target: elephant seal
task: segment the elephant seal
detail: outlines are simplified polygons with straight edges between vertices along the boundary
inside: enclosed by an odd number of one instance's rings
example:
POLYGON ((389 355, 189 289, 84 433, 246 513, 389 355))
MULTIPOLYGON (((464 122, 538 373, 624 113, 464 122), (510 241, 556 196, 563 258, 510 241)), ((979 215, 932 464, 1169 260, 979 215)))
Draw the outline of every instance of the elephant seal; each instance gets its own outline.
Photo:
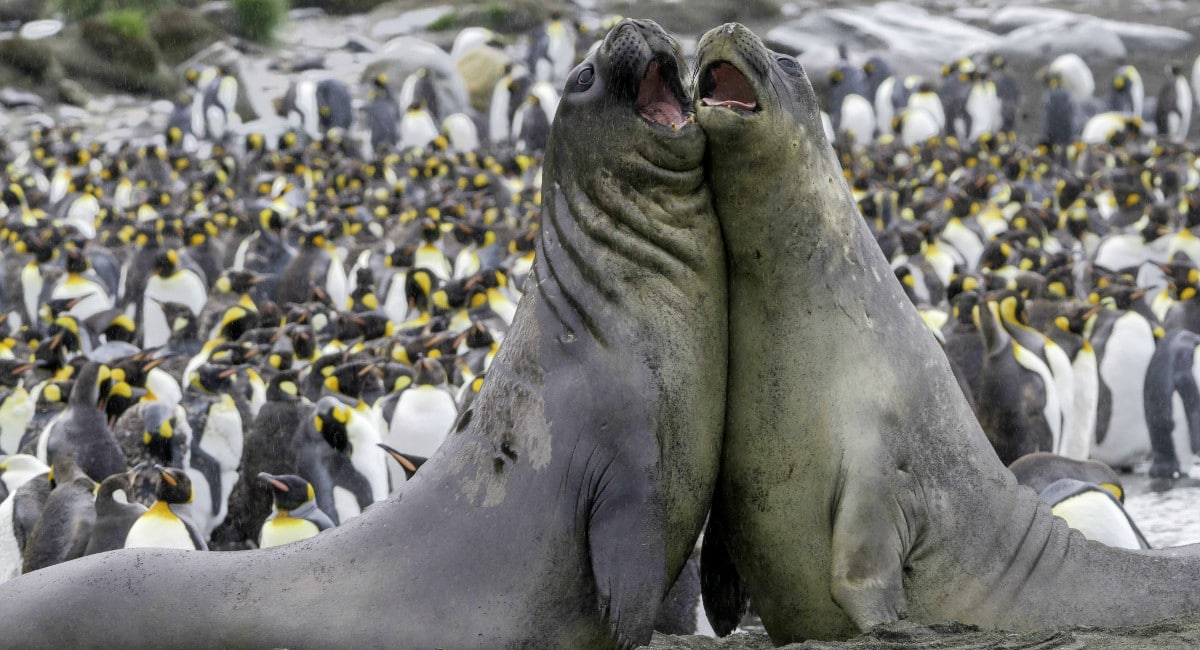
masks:
POLYGON ((703 172, 704 134, 691 119, 691 101, 683 86, 688 67, 675 41, 651 21, 624 21, 571 73, 554 122, 544 168, 544 204, 535 267, 506 340, 473 406, 461 415, 447 441, 401 489, 348 522, 308 539, 271 549, 219 553, 149 550, 108 552, 21 577, 0 587, 0 638, 19 639, 24 648, 436 648, 629 648, 649 641, 658 606, 687 559, 704 522, 718 467, 723 426, 727 313, 723 247, 703 172), (331 604, 346 615, 326 616, 331 604))
POLYGON ((726 246, 730 284, 730 335, 727 421, 720 474, 702 556, 704 602, 718 631, 728 632, 746 593, 750 594, 773 643, 848 638, 877 625, 907 618, 918 623, 959 621, 994 629, 1030 630, 1066 625, 1123 626, 1200 611, 1200 560, 1109 548, 1089 542, 1058 519, 1001 464, 972 413, 937 342, 902 289, 858 211, 822 129, 815 96, 805 72, 793 59, 770 52, 745 26, 728 24, 708 32, 698 44, 698 121, 708 136, 707 173, 726 246))

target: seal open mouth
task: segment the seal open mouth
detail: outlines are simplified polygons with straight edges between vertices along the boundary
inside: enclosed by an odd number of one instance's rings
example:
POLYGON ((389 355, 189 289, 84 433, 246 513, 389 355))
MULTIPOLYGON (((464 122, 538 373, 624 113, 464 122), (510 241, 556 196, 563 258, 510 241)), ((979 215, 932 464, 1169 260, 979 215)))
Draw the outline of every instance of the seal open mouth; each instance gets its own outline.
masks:
POLYGON ((700 91, 702 103, 706 106, 720 106, 747 111, 757 110, 757 102, 753 88, 743 74, 732 64, 723 61, 714 63, 708 67, 702 77, 700 91))
POLYGON ((644 119, 665 126, 679 128, 688 123, 688 112, 685 108, 684 95, 681 82, 673 66, 667 65, 655 58, 648 64, 646 72, 640 83, 635 105, 638 112, 644 119))

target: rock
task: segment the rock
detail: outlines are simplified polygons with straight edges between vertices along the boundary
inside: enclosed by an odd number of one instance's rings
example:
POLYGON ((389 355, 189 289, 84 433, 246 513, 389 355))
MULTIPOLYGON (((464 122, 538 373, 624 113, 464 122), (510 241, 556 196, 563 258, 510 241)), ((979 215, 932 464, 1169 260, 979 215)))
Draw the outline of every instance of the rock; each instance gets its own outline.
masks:
POLYGON ((1008 33, 1021 28, 1039 27, 1042 32, 1051 29, 1068 29, 1077 35, 1088 29, 1102 29, 1117 36, 1129 53, 1171 51, 1189 45, 1194 38, 1187 32, 1171 27, 1124 21, 1102 19, 1066 10, 1024 6, 1010 6, 995 10, 988 19, 988 26, 997 32, 1008 33))
POLYGON ((293 0, 292 5, 296 8, 321 8, 326 14, 341 15, 367 13, 388 0, 293 0))
POLYGON ((1129 53, 1123 42, 1104 20, 1086 19, 1067 22, 1037 23, 1018 28, 985 47, 968 47, 963 53, 1000 52, 1012 60, 1049 60, 1062 54, 1075 53, 1087 61, 1122 59, 1129 53))
POLYGON ((54 54, 47 40, 33 41, 18 37, 0 40, 0 62, 10 67, 31 80, 39 82, 61 76, 61 70, 54 58, 54 54))
POLYGON ((64 103, 80 107, 86 107, 90 98, 89 94, 78 81, 70 79, 61 79, 58 83, 57 89, 60 101, 64 103))
POLYGON ((18 33, 20 37, 29 40, 37 40, 55 35, 62 31, 64 24, 61 20, 53 19, 31 21, 22 25, 18 33))
POLYGON ((459 59, 456 66, 463 79, 470 97, 471 106, 482 113, 486 113, 491 100, 492 92, 496 82, 503 76, 505 65, 511 60, 502 50, 482 44, 470 50, 459 59))
POLYGON ((46 11, 46 0, 0 0, 0 22, 19 22, 24 23, 39 19, 46 11))
POLYGON ((237 32, 239 26, 237 17, 230 2, 226 0, 214 0, 200 5, 195 11, 216 26, 224 33, 232 34, 237 32))
POLYGON ((222 66, 232 71, 238 82, 238 97, 234 108, 243 121, 253 120, 266 115, 274 114, 270 98, 261 93, 260 85, 254 82, 254 75, 248 72, 253 60, 244 59, 240 52, 223 41, 217 41, 176 66, 176 73, 181 79, 185 70, 192 68, 202 68, 212 66, 222 66))
POLYGON ((298 21, 311 20, 321 18, 327 15, 324 9, 316 6, 293 9, 287 12, 288 21, 298 21))
POLYGON ((768 31, 764 39, 769 47, 800 53, 815 46, 835 47, 844 43, 851 52, 883 50, 905 58, 939 65, 956 57, 969 48, 985 49, 998 40, 995 34, 948 17, 932 15, 924 9, 900 2, 886 2, 870 7, 824 9, 812 11, 798 19, 784 23, 768 31))
POLYGON ((223 33, 215 24, 198 11, 179 6, 164 8, 154 13, 149 22, 151 35, 161 48, 164 58, 169 62, 174 63, 185 60, 221 38, 223 33))
POLYGON ((39 109, 43 107, 44 101, 41 97, 33 93, 24 91, 15 88, 7 87, 0 90, 0 104, 7 108, 33 107, 39 109))
POLYGON ((41 41, 49 44, 54 54, 68 76, 81 82, 91 81, 111 88, 136 93, 146 93, 162 96, 171 94, 179 86, 179 80, 165 64, 155 43, 148 38, 130 38, 110 26, 103 18, 95 17, 68 26, 60 35, 41 41))
POLYGON ((379 43, 368 37, 360 34, 350 34, 346 39, 344 49, 354 53, 371 53, 375 52, 380 48, 379 43))
POLYGON ((378 21, 371 29, 371 36, 376 39, 387 40, 398 36, 410 34, 422 30, 435 21, 454 10, 451 6, 440 5, 411 10, 399 14, 394 17, 378 21))

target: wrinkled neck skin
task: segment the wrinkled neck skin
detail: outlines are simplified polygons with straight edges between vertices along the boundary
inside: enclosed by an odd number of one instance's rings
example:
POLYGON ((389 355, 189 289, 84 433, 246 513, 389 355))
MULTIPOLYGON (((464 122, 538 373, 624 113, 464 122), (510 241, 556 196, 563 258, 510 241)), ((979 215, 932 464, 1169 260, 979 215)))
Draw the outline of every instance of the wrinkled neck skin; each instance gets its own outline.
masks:
POLYGON ((442 447, 401 490, 342 525, 307 540, 259 551, 220 553, 131 550, 97 555, 46 569, 0 586, 0 637, 19 639, 25 648, 401 648, 625 648, 648 642, 658 605, 691 551, 707 509, 717 471, 723 415, 727 334, 723 248, 701 167, 705 138, 693 123, 672 136, 640 122, 630 108, 608 120, 601 113, 584 128, 559 106, 544 174, 544 211, 537 260, 511 328, 476 401, 462 415, 442 447), (60 624, 63 611, 71 611, 71 625, 60 624))
POLYGON ((730 350, 727 427, 714 513, 727 519, 729 553, 750 594, 771 594, 754 602, 774 643, 843 638, 903 616, 922 623, 956 620, 992 628, 1026 630, 1068 625, 1129 625, 1200 611, 1200 560, 1114 550, 1085 540, 1056 518, 1001 465, 966 403, 941 350, 904 293, 854 205, 848 187, 816 120, 773 117, 760 95, 760 112, 748 119, 729 110, 699 107, 698 119, 710 139, 706 167, 729 258, 730 350), (1115 594, 1128 606, 1112 607, 1115 594))

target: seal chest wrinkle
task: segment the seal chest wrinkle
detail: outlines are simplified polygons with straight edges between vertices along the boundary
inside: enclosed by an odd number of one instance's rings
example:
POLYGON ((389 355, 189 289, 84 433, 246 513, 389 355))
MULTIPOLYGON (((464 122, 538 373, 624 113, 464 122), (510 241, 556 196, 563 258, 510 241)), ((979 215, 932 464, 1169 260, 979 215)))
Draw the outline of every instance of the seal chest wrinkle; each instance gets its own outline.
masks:
POLYGON ((769 51, 747 28, 727 25, 709 32, 698 43, 698 120, 708 137, 706 168, 729 259, 730 338, 727 417, 721 469, 702 557, 704 603, 718 632, 731 631, 749 592, 774 643, 850 637, 875 625, 907 617, 920 623, 956 620, 988 628, 1026 630, 1071 625, 1122 626, 1200 611, 1200 560, 1113 549, 1087 541, 1056 518, 1000 464, 967 403, 938 344, 903 291, 857 209, 821 127, 816 98, 804 70, 791 58, 769 51), (1121 594, 1122 607, 1113 607, 1112 594, 1121 594))
POLYGON ((54 566, 0 586, 0 638, 20 638, 23 648, 152 647, 423 648, 629 648, 649 642, 657 608, 691 552, 707 511, 718 468, 725 397, 727 315, 724 253, 703 170, 705 143, 682 85, 687 65, 676 43, 653 22, 623 20, 569 77, 549 136, 536 263, 507 336, 472 407, 464 411, 440 448, 398 492, 336 528, 286 546, 241 553, 192 553, 164 549, 116 551, 54 566), (372 611, 372 617, 295 617, 297 611, 322 611, 333 601, 347 611, 372 611), (152 618, 144 613, 170 610, 180 615, 152 618), (57 623, 68 607, 73 625, 57 623))

